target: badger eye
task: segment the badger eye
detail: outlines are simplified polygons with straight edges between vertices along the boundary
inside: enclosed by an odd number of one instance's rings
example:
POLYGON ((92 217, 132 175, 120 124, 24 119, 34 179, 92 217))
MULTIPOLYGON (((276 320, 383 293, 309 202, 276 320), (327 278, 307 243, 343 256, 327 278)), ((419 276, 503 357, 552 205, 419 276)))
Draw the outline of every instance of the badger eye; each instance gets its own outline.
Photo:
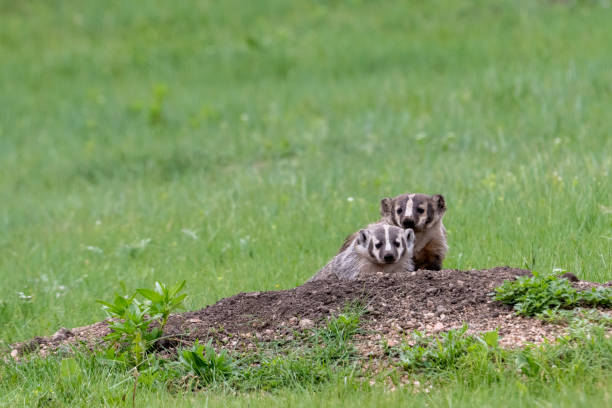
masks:
POLYGON ((396 212, 398 213, 396 214, 401 214, 403 210, 400 208, 398 208, 396 212))
POLYGON ((417 208, 417 212, 420 214, 422 214, 424 211, 424 209, 422 208, 417 208))
POLYGON ((399 241, 395 241, 394 244, 396 247, 400 247, 400 242, 399 241))
POLYGON ((382 245, 382 243, 380 242, 378 243, 376 243, 375 246, 378 250, 382 245))

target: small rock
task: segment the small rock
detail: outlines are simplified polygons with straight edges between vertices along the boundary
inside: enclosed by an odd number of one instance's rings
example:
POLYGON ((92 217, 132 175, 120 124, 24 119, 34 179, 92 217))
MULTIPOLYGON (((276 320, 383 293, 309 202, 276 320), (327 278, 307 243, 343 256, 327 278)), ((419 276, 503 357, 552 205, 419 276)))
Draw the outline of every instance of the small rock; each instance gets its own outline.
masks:
POLYGON ((314 323, 312 320, 308 319, 303 319, 299 321, 299 327, 302 329, 310 329, 314 328, 314 323))
POLYGON ((413 320, 409 320, 403 323, 405 324, 403 325, 405 329, 411 329, 417 327, 417 323, 413 320))
POLYGON ((387 341, 387 345, 390 347, 394 347, 398 345, 400 343, 397 340, 393 339, 388 339, 387 341))
POLYGON ((564 278, 572 282, 579 282, 579 278, 575 275, 572 273, 567 272, 560 276, 560 278, 564 278))
POLYGON ((12 358, 17 359, 19 355, 19 353, 17 349, 13 349, 10 354, 12 358))
POLYGON ((430 319, 436 316, 435 315, 435 314, 431 312, 427 312, 429 313, 425 313, 424 316, 425 318, 430 319))
POLYGON ((442 305, 438 305, 436 309, 437 312, 440 313, 446 312, 446 308, 442 305))
POLYGON ((73 334, 69 329, 62 327, 57 332, 52 335, 52 339, 55 340, 63 340, 69 337, 73 337, 73 334))
POLYGON ((439 322, 434 325, 433 330, 435 332, 439 332, 443 330, 444 330, 444 325, 440 322, 439 322))

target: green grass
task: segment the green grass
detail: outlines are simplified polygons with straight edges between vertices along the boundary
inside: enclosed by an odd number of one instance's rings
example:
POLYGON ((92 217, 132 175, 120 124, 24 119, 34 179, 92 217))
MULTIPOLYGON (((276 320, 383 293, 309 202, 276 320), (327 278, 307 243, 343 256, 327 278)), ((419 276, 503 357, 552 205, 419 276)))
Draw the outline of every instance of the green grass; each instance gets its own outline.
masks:
MULTIPOLYGON (((380 391, 395 397, 380 406, 393 402, 418 406, 430 404, 453 406, 478 397, 478 404, 499 404, 500 393, 514 394, 507 398, 519 404, 552 398, 551 404, 570 390, 579 402, 609 400, 609 393, 597 391, 610 383, 612 366, 612 341, 606 333, 610 323, 584 326, 586 320, 574 316, 570 333, 554 345, 528 346, 523 349, 505 350, 498 347, 496 331, 477 336, 466 335, 467 326, 432 338, 425 337, 418 332, 398 346, 386 348, 389 359, 380 371, 364 368, 358 360, 351 339, 358 329, 359 315, 353 312, 343 314, 331 320, 326 327, 301 334, 300 340, 263 345, 255 350, 241 354, 215 351, 210 344, 181 351, 179 362, 152 358, 135 368, 126 367, 124 363, 87 352, 46 358, 33 358, 18 362, 0 362, 1 392, 16 406, 86 406, 93 401, 105 405, 121 405, 132 400, 147 406, 156 406, 212 403, 216 405, 249 403, 260 407, 274 402, 284 406, 298 396, 298 406, 321 405, 320 394, 326 395, 323 401, 353 405, 357 396, 362 403, 376 395, 376 404, 381 404, 380 391), (483 387, 496 394, 483 395, 483 387), (571 389, 581 384, 581 393, 571 389)), ((382 400, 389 400, 389 395, 383 395, 382 400)))
POLYGON ((554 311, 558 309, 571 309, 578 306, 612 308, 612 288, 600 286, 585 290, 577 290, 571 285, 570 281, 555 274, 543 274, 533 271, 532 276, 521 276, 512 281, 506 281, 494 290, 494 299, 512 306, 518 315, 533 316, 546 311, 554 311))
MULTIPOLYGON (((507 265, 547 271, 557 267, 592 281, 612 281, 611 157, 612 43, 612 9, 606 1, 397 2, 333 1, 184 2, 0 1, 0 339, 5 344, 100 320, 104 315, 94 300, 163 282, 187 281, 188 309, 196 309, 239 291, 287 289, 305 281, 333 255, 345 236, 378 216, 379 198, 409 191, 444 194, 449 208, 445 219, 451 248, 444 266, 463 269, 507 265)), ((586 406, 609 401, 609 379, 586 384, 584 377, 562 387, 519 393, 511 382, 474 389, 449 386, 417 401, 453 405, 491 401, 492 393, 520 405, 569 400, 586 406)), ((164 398, 187 401, 210 398, 212 406, 232 401, 282 405, 348 401, 368 406, 403 398, 380 391, 364 392, 334 385, 322 393, 284 391, 278 396, 173 395, 164 398)), ((18 391, 2 397, 1 404, 17 405, 18 391)), ((156 390, 140 398, 157 400, 156 390)), ((27 374, 15 391, 34 378, 27 374)), ((94 377, 79 382, 93 387, 94 377)))

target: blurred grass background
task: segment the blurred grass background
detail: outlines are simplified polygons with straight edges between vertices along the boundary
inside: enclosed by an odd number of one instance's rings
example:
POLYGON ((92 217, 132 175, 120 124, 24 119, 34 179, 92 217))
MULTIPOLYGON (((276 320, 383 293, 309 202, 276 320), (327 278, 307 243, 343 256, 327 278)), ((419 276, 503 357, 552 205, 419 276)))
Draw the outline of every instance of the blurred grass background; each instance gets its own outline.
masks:
POLYGON ((612 281, 611 131, 612 127, 612 10, 608 1, 337 1, 182 1, 0 1, 0 337, 5 344, 100 320, 104 315, 94 300, 161 282, 187 280, 188 308, 195 309, 240 291, 288 289, 304 282, 332 257, 346 235, 377 218, 380 197, 408 192, 443 193, 449 208, 445 219, 451 248, 444 267, 467 269, 508 265, 546 271, 560 267, 591 281, 612 281))

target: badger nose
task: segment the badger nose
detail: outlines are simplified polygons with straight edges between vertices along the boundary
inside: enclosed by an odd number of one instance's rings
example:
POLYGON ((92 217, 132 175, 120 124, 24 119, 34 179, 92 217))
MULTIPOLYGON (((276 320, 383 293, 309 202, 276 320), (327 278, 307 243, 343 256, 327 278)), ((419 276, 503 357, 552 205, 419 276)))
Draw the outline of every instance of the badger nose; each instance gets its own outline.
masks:
POLYGON ((384 255, 384 261, 388 263, 392 263, 395 259, 393 255, 388 253, 384 255))
POLYGON ((415 225, 413 221, 409 219, 404 219, 402 224, 404 227, 405 228, 414 228, 415 225))

